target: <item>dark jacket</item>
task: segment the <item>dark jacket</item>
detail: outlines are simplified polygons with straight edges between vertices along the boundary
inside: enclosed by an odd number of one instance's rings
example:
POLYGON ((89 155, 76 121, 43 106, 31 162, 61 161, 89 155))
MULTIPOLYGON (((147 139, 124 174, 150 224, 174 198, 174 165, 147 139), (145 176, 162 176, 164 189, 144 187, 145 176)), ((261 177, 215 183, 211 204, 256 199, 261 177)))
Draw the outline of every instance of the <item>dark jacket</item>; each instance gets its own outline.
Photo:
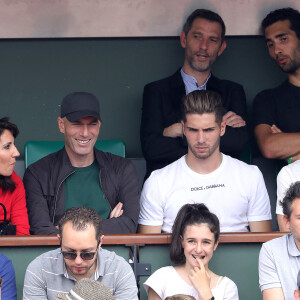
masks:
MULTIPOLYGON (((41 159, 27 168, 23 179, 26 192, 27 205, 30 225, 31 234, 57 234, 58 230, 55 227, 65 210, 65 204, 64 200, 65 196, 64 182, 66 178, 74 172, 72 165, 64 148, 59 151, 49 155, 41 159)), ((121 201, 123 204, 123 215, 117 218, 103 220, 103 233, 108 234, 135 233, 137 228, 137 224, 139 212, 139 193, 138 182, 135 167, 129 160, 109 153, 105 153, 94 148, 95 157, 100 169, 99 179, 102 190, 112 209, 121 201)))
MULTIPOLYGON (((185 140, 181 138, 172 138, 163 136, 163 129, 182 120, 182 104, 185 93, 185 86, 179 69, 176 73, 169 77, 146 85, 144 89, 141 126, 140 131, 142 150, 147 163, 147 169, 146 178, 150 175, 152 171, 163 167, 173 162, 187 153, 187 144, 185 140)), ((231 81, 218 79, 212 74, 207 83, 206 89, 218 92, 221 96, 224 109, 224 114, 229 111, 233 111, 245 120, 247 119, 247 109, 245 93, 242 86, 231 81)), ((237 158, 248 141, 248 134, 246 126, 238 128, 227 126, 225 135, 221 137, 220 151, 237 158)))

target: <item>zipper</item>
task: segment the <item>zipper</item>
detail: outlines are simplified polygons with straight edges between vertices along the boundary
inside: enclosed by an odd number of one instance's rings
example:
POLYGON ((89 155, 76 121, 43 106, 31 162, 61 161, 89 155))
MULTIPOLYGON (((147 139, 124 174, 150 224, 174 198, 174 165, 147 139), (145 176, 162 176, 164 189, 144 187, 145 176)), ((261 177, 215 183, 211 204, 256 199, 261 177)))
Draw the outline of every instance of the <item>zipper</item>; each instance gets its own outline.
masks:
POLYGON ((56 193, 55 201, 54 212, 52 221, 54 225, 55 214, 56 215, 57 199, 59 190, 62 184, 68 177, 74 173, 75 173, 75 170, 72 171, 72 172, 67 175, 59 185, 56 193))

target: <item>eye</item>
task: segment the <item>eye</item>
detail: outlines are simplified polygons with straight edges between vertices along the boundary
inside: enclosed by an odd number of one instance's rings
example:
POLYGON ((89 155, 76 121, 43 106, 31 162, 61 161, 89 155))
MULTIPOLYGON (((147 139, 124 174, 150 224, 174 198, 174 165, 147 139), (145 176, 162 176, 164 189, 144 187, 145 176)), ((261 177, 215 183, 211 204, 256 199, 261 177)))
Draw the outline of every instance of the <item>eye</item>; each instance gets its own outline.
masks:
POLYGON ((215 43, 217 42, 217 39, 215 38, 210 38, 210 42, 211 41, 215 43))
POLYGON ((4 146, 3 149, 9 150, 11 146, 11 144, 8 144, 4 146))
POLYGON ((270 49, 273 48, 273 43, 269 43, 271 42, 267 43, 267 47, 270 49))

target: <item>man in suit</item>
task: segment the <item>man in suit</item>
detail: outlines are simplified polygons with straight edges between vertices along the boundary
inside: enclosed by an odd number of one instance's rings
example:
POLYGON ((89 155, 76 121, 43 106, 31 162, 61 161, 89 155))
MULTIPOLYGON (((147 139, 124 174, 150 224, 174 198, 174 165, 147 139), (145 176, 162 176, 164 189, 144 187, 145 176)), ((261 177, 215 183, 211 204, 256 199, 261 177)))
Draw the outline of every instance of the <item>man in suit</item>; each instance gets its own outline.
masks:
POLYGON ((245 145, 248 139, 246 124, 246 99, 242 85, 226 80, 220 80, 211 74, 211 68, 214 62, 223 52, 226 48, 225 33, 225 25, 221 17, 214 12, 204 9, 197 9, 187 19, 180 36, 181 45, 185 50, 185 57, 183 67, 170 77, 146 85, 144 89, 142 115, 140 135, 143 153, 147 163, 146 179, 153 170, 159 169, 171 163, 187 153, 187 145, 183 135, 181 121, 182 117, 181 110, 182 100, 185 95, 195 90, 212 90, 221 94, 223 106, 223 118, 227 126, 226 134, 221 138, 221 151, 232 156, 237 157, 245 145))

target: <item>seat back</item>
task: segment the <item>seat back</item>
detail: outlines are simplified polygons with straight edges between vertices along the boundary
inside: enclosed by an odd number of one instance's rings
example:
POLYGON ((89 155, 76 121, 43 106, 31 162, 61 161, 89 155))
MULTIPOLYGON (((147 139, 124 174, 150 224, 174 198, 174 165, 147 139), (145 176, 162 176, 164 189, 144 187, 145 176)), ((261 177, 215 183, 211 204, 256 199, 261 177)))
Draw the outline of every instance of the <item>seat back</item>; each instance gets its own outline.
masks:
MULTIPOLYGON (((47 155, 57 151, 64 147, 64 141, 28 141, 25 145, 25 169, 31 164, 44 157, 47 155)), ((109 152, 113 154, 118 155, 125 158, 125 143, 121 140, 99 140, 101 141, 96 141, 95 146, 98 149, 104 152, 109 152)))

